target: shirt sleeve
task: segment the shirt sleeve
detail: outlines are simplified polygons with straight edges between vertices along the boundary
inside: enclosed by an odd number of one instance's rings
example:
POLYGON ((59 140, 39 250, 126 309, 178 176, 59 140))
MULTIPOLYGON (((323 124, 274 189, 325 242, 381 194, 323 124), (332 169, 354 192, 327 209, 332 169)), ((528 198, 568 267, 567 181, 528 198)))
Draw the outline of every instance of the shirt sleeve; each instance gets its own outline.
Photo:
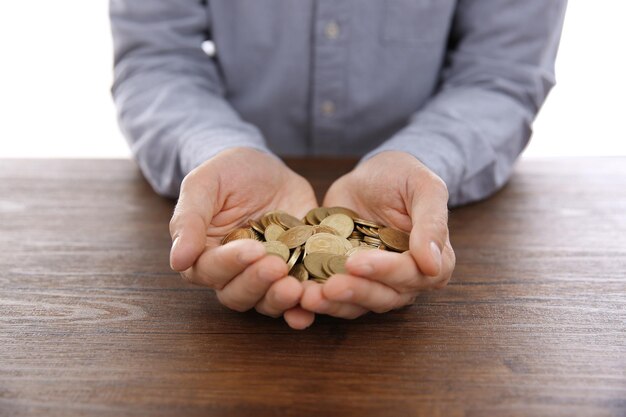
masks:
POLYGON ((110 13, 115 55, 114 81, 112 91, 117 108, 120 126, 144 175, 158 193, 168 196, 177 196, 182 178, 191 170, 222 150, 233 147, 243 146, 269 152, 260 131, 252 125, 243 121, 224 98, 224 88, 215 61, 202 51, 202 44, 210 35, 210 17, 206 3, 198 0, 110 0, 110 13))
POLYGON ((429 102, 414 114, 406 127, 363 158, 367 159, 381 152, 391 150, 409 152, 441 177, 448 186, 451 206, 472 202, 487 197, 505 184, 511 173, 513 164, 526 145, 531 135, 531 125, 554 82, 554 64, 567 0, 459 0, 451 32, 448 51, 438 91, 429 102))

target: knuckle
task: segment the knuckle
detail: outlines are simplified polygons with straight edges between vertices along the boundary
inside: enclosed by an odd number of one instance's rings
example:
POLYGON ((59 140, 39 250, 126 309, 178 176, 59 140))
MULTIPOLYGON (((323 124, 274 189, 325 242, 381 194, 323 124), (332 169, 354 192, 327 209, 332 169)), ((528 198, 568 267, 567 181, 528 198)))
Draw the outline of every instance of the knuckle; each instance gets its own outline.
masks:
POLYGON ((446 238, 448 234, 448 221, 447 210, 446 212, 435 215, 432 220, 430 224, 433 233, 441 238, 442 240, 446 238))
POLYGON ((221 304, 230 309, 239 312, 244 312, 250 309, 237 300, 221 291, 217 291, 216 294, 218 299, 221 304))
POLYGON ((218 291, 222 290, 225 286, 227 284, 210 276, 206 276, 203 281, 204 285, 217 291, 218 291))
POLYGON ((184 190, 190 186, 194 185, 197 181, 198 173, 197 169, 194 169, 186 175, 183 179, 181 183, 181 190, 184 190))
POLYGON ((447 201, 449 198, 449 192, 446 184, 440 177, 433 173, 431 177, 432 181, 432 185, 433 189, 436 193, 447 201))
POLYGON ((419 276, 410 276, 412 277, 407 277, 402 280, 398 283, 398 288, 395 289, 402 294, 406 293, 410 293, 418 291, 420 287, 420 282, 421 280, 419 276))

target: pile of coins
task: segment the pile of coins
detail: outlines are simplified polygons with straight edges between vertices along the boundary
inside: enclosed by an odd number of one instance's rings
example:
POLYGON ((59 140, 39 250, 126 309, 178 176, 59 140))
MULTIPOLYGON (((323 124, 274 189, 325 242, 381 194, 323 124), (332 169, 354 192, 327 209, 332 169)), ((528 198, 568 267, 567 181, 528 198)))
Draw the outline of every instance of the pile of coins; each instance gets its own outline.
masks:
POLYGON ((222 240, 222 244, 239 239, 252 239, 263 242, 268 253, 279 256, 287 263, 291 275, 301 281, 311 279, 323 284, 332 274, 345 273, 345 263, 349 256, 361 251, 372 250, 387 250, 397 252, 403 252, 409 250, 409 234, 393 228, 380 225, 372 221, 362 219, 352 210, 341 207, 321 207, 310 210, 302 220, 282 211, 272 211, 267 213, 258 220, 249 219, 248 227, 237 228, 228 233, 222 240))

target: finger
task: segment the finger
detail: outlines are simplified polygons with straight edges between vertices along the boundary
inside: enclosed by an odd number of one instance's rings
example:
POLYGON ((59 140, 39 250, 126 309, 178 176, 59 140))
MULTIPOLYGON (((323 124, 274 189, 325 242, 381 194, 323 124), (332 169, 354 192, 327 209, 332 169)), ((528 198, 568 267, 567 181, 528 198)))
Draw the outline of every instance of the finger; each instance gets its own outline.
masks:
POLYGON ((287 276, 273 283, 267 292, 254 308, 260 313, 272 317, 279 317, 287 310, 298 305, 303 292, 302 284, 296 279, 290 276, 287 276))
POLYGON ((315 319, 315 314, 300 307, 295 307, 288 310, 284 312, 284 318, 288 325, 292 328, 298 330, 303 330, 312 325, 315 319))
POLYGON ((325 298, 322 292, 322 284, 309 281, 307 281, 305 286, 304 293, 300 302, 301 306, 305 309, 320 314, 325 314, 340 318, 353 319, 365 314, 369 311, 362 307, 347 303, 331 301, 325 298))
POLYGON ((229 308, 238 311, 247 311, 256 305, 264 296, 273 283, 286 276, 288 272, 287 264, 280 258, 276 256, 266 256, 248 267, 239 275, 234 278, 222 289, 217 291, 217 296, 220 302, 229 308))
POLYGON ((393 289, 399 293, 413 293, 418 291, 432 288, 438 284, 440 277, 427 277, 420 272, 414 259, 409 253, 395 253, 383 251, 368 251, 366 252, 356 253, 348 258, 345 265, 347 270, 351 275, 366 278, 383 284, 393 289))
POLYGON ((202 254, 193 267, 184 272, 183 276, 190 282, 216 289, 222 289, 236 276, 243 272, 247 267, 267 254, 264 247, 260 242, 248 239, 243 239, 230 242, 226 244, 207 250, 202 254))
POLYGON ((192 172, 183 181, 178 201, 170 223, 170 232, 173 242, 170 254, 170 263, 172 270, 183 271, 191 267, 204 250, 206 242, 206 231, 211 221, 214 210, 214 204, 217 193, 216 184, 199 181, 192 172))
POLYGON ((414 191, 411 200, 411 218, 413 225, 410 236, 410 252, 416 261, 419 268, 425 275, 436 277, 442 272, 443 249, 448 239, 448 193, 445 184, 437 177, 433 177, 431 181, 424 182, 411 186, 414 191))
POLYGON ((406 305, 414 295, 410 293, 400 294, 391 288, 379 282, 344 274, 339 274, 331 277, 322 287, 322 292, 324 297, 331 301, 355 304, 368 310, 378 313, 383 313, 406 305))

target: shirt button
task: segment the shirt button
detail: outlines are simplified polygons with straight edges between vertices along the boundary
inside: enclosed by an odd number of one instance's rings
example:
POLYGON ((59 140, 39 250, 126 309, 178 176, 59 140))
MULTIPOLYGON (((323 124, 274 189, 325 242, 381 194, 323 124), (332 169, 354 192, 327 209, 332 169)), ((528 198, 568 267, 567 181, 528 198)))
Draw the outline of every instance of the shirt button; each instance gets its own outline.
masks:
POLYGON ((324 101, 322 104, 321 109, 323 114, 327 116, 332 116, 335 112, 335 104, 331 101, 324 101))
POLYGON ((338 24, 334 21, 329 21, 326 25, 324 29, 325 37, 326 35, 327 39, 334 40, 338 38, 340 33, 340 29, 338 24))

